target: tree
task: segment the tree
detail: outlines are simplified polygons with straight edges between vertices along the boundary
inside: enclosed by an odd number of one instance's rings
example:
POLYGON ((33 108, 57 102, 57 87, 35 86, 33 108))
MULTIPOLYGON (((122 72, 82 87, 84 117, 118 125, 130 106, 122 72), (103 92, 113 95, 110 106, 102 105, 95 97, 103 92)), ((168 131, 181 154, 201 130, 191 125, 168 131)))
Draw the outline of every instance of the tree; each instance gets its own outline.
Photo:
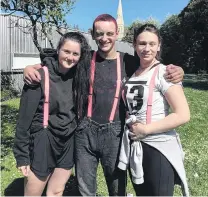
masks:
POLYGON ((52 41, 51 32, 55 29, 58 33, 62 35, 62 29, 68 27, 64 17, 72 10, 75 0, 20 0, 2 0, 1 5, 2 9, 10 14, 17 13, 19 17, 18 17, 17 21, 14 22, 16 27, 19 27, 25 33, 31 34, 34 44, 40 52, 42 49, 39 40, 40 35, 44 35, 48 40, 52 48, 54 48, 52 41), (23 27, 19 23, 19 19, 27 19, 27 25, 23 27))
POLYGON ((156 25, 159 29, 160 25, 159 21, 151 17, 150 17, 146 20, 137 20, 132 23, 129 27, 125 27, 125 35, 122 39, 122 41, 126 42, 133 43, 133 39, 134 31, 135 29, 140 27, 144 24, 146 23, 150 23, 156 25))
POLYGON ((208 20, 208 0, 191 0, 189 3, 182 11, 179 15, 174 15, 170 17, 162 24, 161 29, 161 33, 163 40, 163 49, 162 58, 165 64, 173 63, 182 66, 186 73, 191 73, 208 72, 208 58, 207 54, 208 48, 207 44, 208 42, 208 26, 207 28, 208 20))
POLYGON ((179 17, 181 21, 181 34, 183 35, 185 44, 184 47, 184 51, 185 55, 183 56, 184 64, 188 69, 190 71, 188 72, 197 73, 202 71, 207 72, 208 70, 208 58, 207 54, 208 48, 207 44, 208 42, 208 25, 207 27, 208 21, 208 1, 206 0, 191 0, 189 3, 182 11, 179 15, 179 17))
POLYGON ((165 22, 161 25, 160 32, 162 39, 162 51, 161 56, 162 54, 162 60, 164 64, 168 64, 172 63, 178 65, 182 65, 182 60, 184 45, 184 40, 183 35, 181 32, 181 22, 179 17, 177 16, 179 15, 172 15, 167 18, 165 22))
POLYGON ((130 26, 125 28, 125 35, 122 39, 122 41, 126 42, 133 43, 133 39, 134 33, 135 28, 140 28, 138 27, 142 26, 142 22, 138 20, 137 20, 133 22, 130 26))

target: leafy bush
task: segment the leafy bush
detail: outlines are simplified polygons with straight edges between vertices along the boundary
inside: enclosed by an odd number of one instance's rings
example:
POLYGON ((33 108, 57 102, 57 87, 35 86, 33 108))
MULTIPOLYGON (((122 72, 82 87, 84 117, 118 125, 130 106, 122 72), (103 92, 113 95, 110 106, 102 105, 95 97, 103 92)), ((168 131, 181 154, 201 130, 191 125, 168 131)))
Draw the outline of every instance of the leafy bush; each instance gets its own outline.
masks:
POLYGON ((14 80, 13 80, 11 75, 6 74, 2 74, 2 71, 1 73, 1 102, 7 100, 12 99, 10 98, 14 98, 18 96, 18 90, 17 92, 14 88, 14 80))

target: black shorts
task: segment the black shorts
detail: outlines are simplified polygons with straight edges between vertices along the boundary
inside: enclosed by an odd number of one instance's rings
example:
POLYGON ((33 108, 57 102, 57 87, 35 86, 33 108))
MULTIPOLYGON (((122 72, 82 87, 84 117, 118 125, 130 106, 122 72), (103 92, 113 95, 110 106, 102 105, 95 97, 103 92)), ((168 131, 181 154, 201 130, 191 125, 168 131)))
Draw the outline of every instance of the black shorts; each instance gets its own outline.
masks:
POLYGON ((45 177, 49 175, 55 168, 59 168, 70 169, 73 167, 74 163, 74 133, 69 136, 63 137, 61 138, 52 134, 49 130, 45 129, 44 129, 36 133, 30 135, 30 160, 31 162, 30 167, 33 172, 38 176, 45 177))

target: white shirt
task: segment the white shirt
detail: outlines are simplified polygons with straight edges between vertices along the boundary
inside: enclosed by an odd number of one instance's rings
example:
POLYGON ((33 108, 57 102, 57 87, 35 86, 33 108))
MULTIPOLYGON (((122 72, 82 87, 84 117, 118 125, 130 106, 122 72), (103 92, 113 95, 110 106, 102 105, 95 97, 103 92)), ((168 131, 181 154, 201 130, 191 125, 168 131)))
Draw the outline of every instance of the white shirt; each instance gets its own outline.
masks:
MULTIPOLYGON (((125 85, 126 93, 125 92, 126 98, 126 103, 128 110, 129 114, 133 114, 137 116, 139 121, 140 121, 144 124, 146 124, 146 118, 147 104, 149 93, 149 84, 152 77, 154 71, 156 67, 154 67, 146 73, 142 75, 136 77, 134 73, 131 78, 127 81, 125 85)), ((165 80, 164 75, 166 71, 166 66, 160 63, 158 73, 156 76, 155 81, 155 87, 153 91, 152 114, 152 122, 157 121, 162 119, 169 114, 169 105, 165 98, 165 96, 164 95, 170 86, 177 85, 172 83, 165 80)), ((181 83, 176 84, 181 86, 181 83)))

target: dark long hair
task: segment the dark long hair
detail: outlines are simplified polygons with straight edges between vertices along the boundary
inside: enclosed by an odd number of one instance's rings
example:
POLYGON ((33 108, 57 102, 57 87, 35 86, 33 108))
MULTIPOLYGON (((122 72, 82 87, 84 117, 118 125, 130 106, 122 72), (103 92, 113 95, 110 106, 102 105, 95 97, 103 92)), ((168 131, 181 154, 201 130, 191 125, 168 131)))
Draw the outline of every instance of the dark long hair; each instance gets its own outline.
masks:
POLYGON ((90 51, 91 51, 90 47, 86 39, 81 33, 77 32, 68 32, 62 36, 59 42, 57 47, 57 51, 59 51, 62 46, 67 40, 71 40, 76 42, 80 44, 81 48, 81 54, 80 59, 77 64, 74 68, 75 72, 73 85, 74 95, 75 110, 81 120, 86 115, 87 111, 88 96, 89 88, 89 76, 91 59, 91 55, 90 51))

